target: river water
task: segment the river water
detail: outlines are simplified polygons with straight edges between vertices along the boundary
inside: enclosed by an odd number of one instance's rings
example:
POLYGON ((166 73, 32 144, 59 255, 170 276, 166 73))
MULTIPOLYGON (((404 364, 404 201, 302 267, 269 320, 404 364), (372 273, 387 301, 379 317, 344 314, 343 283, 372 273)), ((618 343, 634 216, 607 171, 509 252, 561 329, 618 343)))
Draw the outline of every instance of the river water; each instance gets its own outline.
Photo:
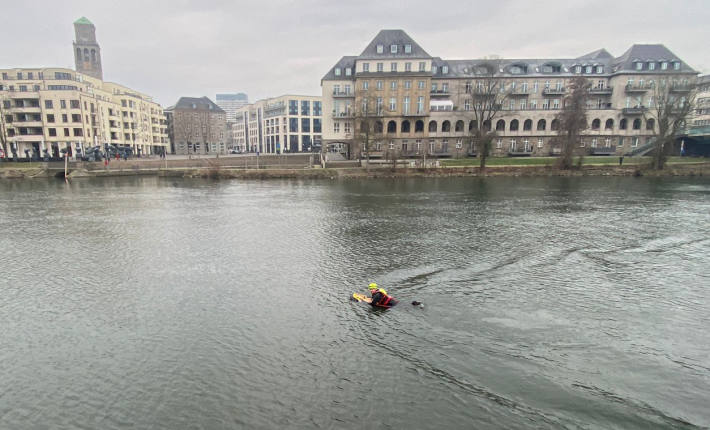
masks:
POLYGON ((485 178, 313 181, 210 181, 137 178, 63 181, 0 181, 0 429, 188 429, 531 428, 693 428, 710 426, 710 274, 710 178, 599 178, 485 178), (402 302, 387 312, 348 300, 353 291, 363 292, 373 280, 402 302), (409 304, 413 299, 425 303, 423 308, 409 304))

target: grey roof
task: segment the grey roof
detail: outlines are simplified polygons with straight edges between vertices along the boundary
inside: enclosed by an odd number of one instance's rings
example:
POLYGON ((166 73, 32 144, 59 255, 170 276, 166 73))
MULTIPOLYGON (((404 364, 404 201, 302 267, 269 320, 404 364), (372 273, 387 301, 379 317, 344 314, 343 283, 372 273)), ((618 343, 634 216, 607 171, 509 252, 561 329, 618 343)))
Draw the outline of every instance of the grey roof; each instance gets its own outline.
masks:
POLYGON ((496 63, 502 75, 542 77, 575 76, 575 66, 593 66, 592 73, 582 73, 581 76, 593 78, 597 76, 606 76, 627 71, 639 72, 634 63, 639 60, 644 63, 641 72, 662 73, 659 62, 666 61, 671 62, 676 61, 681 64, 680 70, 676 70, 670 64, 667 72, 697 73, 662 44, 635 44, 620 57, 614 58, 607 50, 602 48, 576 58, 498 59, 447 60, 430 56, 402 30, 381 30, 359 56, 345 56, 324 76, 323 80, 355 79, 354 69, 350 78, 345 75, 344 68, 353 67, 356 60, 369 60, 393 58, 430 58, 437 71, 433 76, 439 78, 473 77, 479 74, 475 70, 484 64, 496 63), (511 68, 517 64, 528 70, 522 74, 513 74, 511 68), (559 72, 544 72, 544 65, 559 66, 559 72), (403 44, 411 44, 413 51, 409 54, 404 54, 403 44), (389 48, 393 43, 398 45, 397 54, 392 54, 389 48), (648 69, 648 62, 657 62, 653 72, 648 69), (377 47, 380 43, 384 49, 382 54, 377 54, 377 47), (341 68, 341 75, 336 77, 334 73, 336 68, 341 68), (448 66, 447 73, 443 73, 442 66, 448 66), (597 66, 602 66, 602 73, 597 73, 597 66))
MULTIPOLYGON (((696 73, 696 71, 689 66, 662 44, 635 44, 614 61, 615 71, 628 70, 637 71, 633 64, 638 61, 645 62, 677 61, 681 63, 679 71, 684 72, 696 73)), ((660 71, 660 67, 657 66, 654 72, 660 71)), ((647 65, 644 65, 644 70, 646 70, 647 65)))
POLYGON ((614 58, 609 52, 602 48, 594 51, 585 55, 579 57, 576 59, 583 60, 608 60, 614 58))
POLYGON ((220 113, 225 113, 225 111, 205 96, 200 98, 188 97, 181 97, 173 108, 177 109, 204 110, 208 110, 220 113))
POLYGON ((404 59, 405 58, 430 58, 430 55, 425 52, 414 40, 401 29, 396 29, 392 30, 381 30, 360 55, 360 59, 396 58, 404 59), (411 44, 411 53, 405 53, 404 45, 411 44), (392 54, 390 49, 391 45, 397 45, 397 53, 392 54), (383 53, 377 53, 377 45, 383 45, 383 53))
POLYGON ((355 56, 344 56, 330 69, 322 79, 323 80, 331 80, 350 79, 354 79, 354 72, 355 60, 359 57, 355 56), (348 77, 345 75, 344 68, 352 68, 352 75, 348 77), (336 77, 335 73, 335 69, 340 67, 341 71, 341 75, 336 77))
POLYGON ((698 84, 702 84, 710 82, 710 75, 704 75, 698 77, 698 84))

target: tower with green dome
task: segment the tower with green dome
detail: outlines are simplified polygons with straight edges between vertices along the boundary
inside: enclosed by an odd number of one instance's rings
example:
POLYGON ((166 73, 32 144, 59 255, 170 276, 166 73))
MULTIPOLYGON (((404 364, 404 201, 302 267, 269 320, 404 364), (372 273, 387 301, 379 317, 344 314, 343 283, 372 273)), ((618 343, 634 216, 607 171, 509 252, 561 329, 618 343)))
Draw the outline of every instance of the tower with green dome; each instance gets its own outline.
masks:
POLYGON ((81 17, 74 22, 75 36, 75 40, 73 43, 76 71, 99 79, 103 79, 100 47, 96 40, 95 27, 86 17, 81 17))

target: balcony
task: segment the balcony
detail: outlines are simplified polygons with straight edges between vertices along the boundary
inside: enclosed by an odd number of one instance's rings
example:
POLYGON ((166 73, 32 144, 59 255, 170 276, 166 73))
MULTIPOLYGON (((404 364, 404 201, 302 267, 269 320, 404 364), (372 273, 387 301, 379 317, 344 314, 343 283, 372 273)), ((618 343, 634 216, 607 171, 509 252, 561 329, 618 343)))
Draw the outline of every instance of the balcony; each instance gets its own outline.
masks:
POLYGON ((670 92, 681 93, 685 93, 689 92, 694 88, 689 84, 675 84, 670 87, 670 92))
POLYGON ((450 93, 448 89, 435 89, 437 90, 432 89, 430 92, 430 96, 433 97, 447 97, 451 94, 450 93))
POLYGON ((522 96, 528 96, 530 92, 528 89, 517 88, 510 90, 510 96, 517 96, 515 97, 522 96))
MULTIPOLYGON (((352 118, 354 117, 354 113, 352 111, 348 111, 340 112, 332 111, 332 116, 335 118, 352 118)), ((379 115, 371 114, 371 116, 382 116, 382 114, 380 111, 379 115)))
POLYGON ((556 88, 545 88, 542 90, 542 94, 545 95, 553 96, 560 95, 564 95, 566 91, 567 90, 563 87, 556 88))
POLYGON ((590 88, 589 93, 593 95, 611 95, 613 92, 613 87, 593 87, 595 88, 590 88))
POLYGON ((622 114, 625 115, 639 115, 643 114, 646 110, 647 108, 643 106, 637 106, 635 107, 631 107, 623 108, 622 110, 622 114))
POLYGON ((592 147, 589 151, 590 155, 614 155, 616 152, 616 146, 611 145, 613 146, 596 147, 592 147))
POLYGON ((355 96, 355 94, 351 92, 347 91, 336 91, 334 90, 332 94, 334 98, 354 98, 355 96))
POLYGON ((626 93, 643 93, 653 88, 651 85, 646 84, 642 85, 626 84, 625 89, 626 93))

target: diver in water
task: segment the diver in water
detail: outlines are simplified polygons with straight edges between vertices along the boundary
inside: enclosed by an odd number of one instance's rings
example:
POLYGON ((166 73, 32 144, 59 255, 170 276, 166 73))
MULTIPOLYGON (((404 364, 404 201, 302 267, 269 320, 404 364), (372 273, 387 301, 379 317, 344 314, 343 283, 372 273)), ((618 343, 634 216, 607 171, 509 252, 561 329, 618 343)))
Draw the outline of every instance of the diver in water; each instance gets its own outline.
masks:
POLYGON ((388 308, 392 307, 398 304, 398 300, 388 295, 384 289, 378 287, 377 283, 370 283, 368 287, 371 295, 371 299, 370 303, 373 307, 388 308))

